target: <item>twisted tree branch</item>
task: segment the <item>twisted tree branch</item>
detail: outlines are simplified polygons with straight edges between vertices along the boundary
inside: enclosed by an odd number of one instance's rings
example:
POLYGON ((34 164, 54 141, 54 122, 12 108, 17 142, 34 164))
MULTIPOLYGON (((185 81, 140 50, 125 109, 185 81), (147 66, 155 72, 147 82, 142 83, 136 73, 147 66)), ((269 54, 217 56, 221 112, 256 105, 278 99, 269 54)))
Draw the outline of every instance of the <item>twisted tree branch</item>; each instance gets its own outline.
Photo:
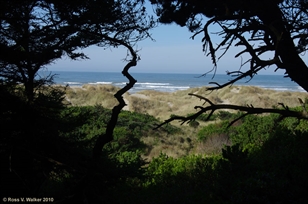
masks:
POLYGON ((229 124, 229 126, 231 125, 238 120, 250 114, 251 114, 274 113, 279 114, 283 117, 293 117, 295 118, 308 120, 308 115, 306 110, 304 108, 302 112, 292 111, 291 109, 290 111, 288 107, 283 105, 284 104, 280 104, 278 105, 282 105, 283 109, 263 108, 256 108, 251 105, 249 106, 242 106, 227 104, 215 104, 208 99, 202 96, 190 93, 189 95, 195 96, 206 102, 208 102, 210 105, 206 107, 200 106, 195 106, 194 109, 199 109, 199 111, 192 115, 187 117, 181 116, 175 116, 168 119, 163 122, 153 129, 158 129, 164 125, 169 123, 175 120, 179 120, 182 121, 181 125, 185 123, 186 122, 188 123, 196 119, 202 114, 208 111, 210 111, 210 113, 206 120, 208 120, 215 111, 218 110, 223 109, 236 110, 240 111, 245 112, 245 114, 234 120, 229 124))
POLYGON ((128 44, 122 41, 108 37, 109 40, 112 40, 119 44, 120 44, 126 47, 129 51, 132 56, 132 58, 126 65, 123 69, 122 73, 129 81, 129 83, 128 83, 114 95, 117 100, 118 100, 119 104, 112 109, 112 115, 110 120, 107 125, 106 132, 103 134, 99 136, 93 149, 93 157, 94 161, 98 161, 100 158, 101 153, 104 146, 106 144, 113 140, 113 132, 117 122, 118 118, 118 116, 126 104, 123 98, 123 94, 124 94, 133 87, 136 82, 137 82, 128 72, 128 70, 132 67, 137 65, 138 56, 137 55, 136 51, 128 44))

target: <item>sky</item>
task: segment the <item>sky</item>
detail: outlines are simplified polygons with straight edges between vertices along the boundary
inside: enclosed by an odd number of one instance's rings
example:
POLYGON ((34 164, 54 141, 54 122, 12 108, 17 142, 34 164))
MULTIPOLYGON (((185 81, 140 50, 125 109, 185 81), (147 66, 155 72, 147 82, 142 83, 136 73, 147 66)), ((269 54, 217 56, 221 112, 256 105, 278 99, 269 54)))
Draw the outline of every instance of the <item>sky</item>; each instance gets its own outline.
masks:
MULTIPOLYGON (((203 74, 213 69, 213 66, 210 56, 206 56, 202 49, 202 44, 201 40, 203 36, 202 33, 193 40, 190 38, 193 34, 185 27, 181 27, 175 24, 167 25, 160 24, 150 32, 155 41, 147 39, 138 43, 137 49, 140 50, 138 53, 141 59, 138 63, 136 67, 132 67, 130 71, 137 73, 180 73, 203 74)), ((83 50, 82 51, 91 59, 73 61, 66 57, 59 60, 47 67, 48 71, 75 71, 98 72, 121 72, 126 63, 122 60, 125 58, 127 51, 125 48, 115 48, 105 49, 96 46, 92 46, 83 50)), ((241 50, 233 48, 218 62, 217 74, 224 74, 228 71, 234 71, 239 69, 242 63, 241 58, 234 58, 234 56, 241 50)), ((266 70, 262 71, 258 74, 276 74, 283 75, 283 70, 274 72, 275 67, 271 67, 266 70)), ((219 41, 215 37, 212 39, 218 43, 219 41)))

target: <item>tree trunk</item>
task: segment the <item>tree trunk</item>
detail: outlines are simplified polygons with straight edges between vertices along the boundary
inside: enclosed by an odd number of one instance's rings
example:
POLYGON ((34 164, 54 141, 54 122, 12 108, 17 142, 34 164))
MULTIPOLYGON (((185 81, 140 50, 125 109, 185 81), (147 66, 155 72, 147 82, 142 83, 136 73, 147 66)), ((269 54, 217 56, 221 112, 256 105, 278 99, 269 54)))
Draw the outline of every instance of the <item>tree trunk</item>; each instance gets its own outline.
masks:
POLYGON ((283 67, 290 78, 308 92, 308 70, 307 66, 304 62, 300 57, 296 50, 294 43, 289 34, 290 33, 286 33, 284 34, 283 34, 282 38, 278 46, 277 51, 283 64, 283 67))
POLYGON ((118 100, 119 104, 112 109, 112 115, 110 121, 108 122, 105 134, 99 136, 93 149, 93 160, 94 162, 98 162, 100 158, 102 150, 104 146, 105 145, 113 140, 113 132, 116 125, 118 119, 118 115, 119 115, 123 107, 126 105, 123 96, 126 92, 132 88, 137 81, 128 73, 128 70, 132 67, 137 65, 137 55, 136 53, 131 46, 124 44, 124 46, 128 48, 130 52, 133 57, 131 61, 124 67, 122 73, 129 81, 129 83, 128 83, 114 95, 117 100, 118 100))
POLYGON ((33 102, 34 98, 34 76, 33 76, 30 74, 29 73, 27 80, 26 78, 24 83, 25 89, 25 91, 28 102, 33 102))
MULTIPOLYGON (((281 65, 277 65, 281 68, 286 70, 286 73, 291 79, 308 92, 308 68, 304 61, 300 57, 295 45, 291 37, 291 33, 287 28, 286 23, 283 19, 283 15, 280 9, 277 4, 272 4, 268 6, 260 7, 260 11, 258 16, 263 23, 270 29, 270 33, 272 37, 275 41, 276 51, 281 61, 281 65)), ((270 2, 267 3, 270 4, 270 2)))

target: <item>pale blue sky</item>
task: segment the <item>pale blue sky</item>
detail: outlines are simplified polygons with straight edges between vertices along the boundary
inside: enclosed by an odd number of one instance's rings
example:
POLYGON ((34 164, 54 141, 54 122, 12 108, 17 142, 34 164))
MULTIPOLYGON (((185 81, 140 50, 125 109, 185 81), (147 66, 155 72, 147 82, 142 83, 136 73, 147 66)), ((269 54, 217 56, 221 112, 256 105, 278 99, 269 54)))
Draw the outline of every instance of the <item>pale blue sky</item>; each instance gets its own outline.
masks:
MULTIPOLYGON (((131 72, 150 73, 183 73, 202 74, 212 69, 213 67, 210 56, 206 56, 202 50, 201 34, 193 40, 189 37, 193 36, 186 27, 182 27, 175 25, 160 25, 151 31, 154 42, 149 39, 139 42, 137 49, 140 49, 139 54, 141 59, 136 67, 131 68, 131 72)), ((126 49, 122 48, 117 48, 105 49, 95 46, 82 50, 91 59, 85 60, 73 61, 67 58, 64 58, 47 67, 49 71, 79 71, 112 72, 121 72, 126 63, 122 60, 126 57, 126 49)), ((241 63, 241 58, 234 58, 234 56, 240 49, 232 48, 218 63, 217 74, 225 74, 226 70, 230 71, 239 70, 241 63)), ((261 74, 283 74, 283 71, 274 72, 275 67, 271 67, 259 73, 261 74)), ((218 39, 215 40, 218 44, 218 39)))

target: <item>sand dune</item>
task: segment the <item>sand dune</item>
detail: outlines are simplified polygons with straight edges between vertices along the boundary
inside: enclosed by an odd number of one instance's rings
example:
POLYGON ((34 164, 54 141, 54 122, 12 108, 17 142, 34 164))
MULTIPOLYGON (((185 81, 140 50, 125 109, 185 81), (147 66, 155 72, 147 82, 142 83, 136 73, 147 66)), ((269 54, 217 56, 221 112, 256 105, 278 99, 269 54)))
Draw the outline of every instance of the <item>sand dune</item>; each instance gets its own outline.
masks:
MULTIPOLYGON (((161 120, 167 119, 173 114, 185 116, 196 111, 193 107, 202 105, 207 106, 204 102, 193 96, 187 94, 192 93, 197 94, 207 98, 216 104, 252 105, 255 107, 271 108, 279 103, 283 103, 287 106, 292 107, 300 105, 298 98, 300 98, 304 101, 307 98, 308 94, 303 92, 288 92, 276 91, 249 86, 234 86, 216 91, 211 92, 207 91, 205 87, 195 88, 171 93, 149 90, 131 94, 127 93, 124 94, 124 99, 127 105, 124 110, 134 111, 149 114, 161 120)), ((185 124, 181 128, 181 132, 170 135, 167 133, 158 135, 154 134, 150 136, 142 137, 142 141, 151 148, 143 157, 149 160, 154 157, 156 157, 162 152, 173 157, 179 157, 190 154, 210 154, 219 152, 225 143, 222 138, 216 138, 210 141, 206 140, 201 142, 197 139, 196 135, 199 128, 211 122, 206 123, 199 120, 200 124, 198 128, 194 129, 185 124)), ((98 104, 110 109, 119 103, 113 96, 120 88, 109 85, 86 85, 82 87, 67 88, 66 93, 66 99, 71 102, 71 105, 81 106, 88 105, 94 105, 98 104)), ((180 123, 176 121, 171 124, 179 126, 180 123)))
MULTIPOLYGON (((123 110, 135 111, 143 113, 147 113, 161 119, 169 118, 171 114, 184 115, 195 112, 194 106, 198 106, 203 105, 204 102, 193 96, 187 94, 192 93, 197 94, 207 98, 216 104, 252 105, 255 107, 270 108, 279 104, 277 103, 282 103, 290 107, 299 106, 300 104, 298 98, 305 100, 308 96, 307 92, 295 92, 277 91, 250 86, 232 86, 219 90, 210 92, 206 91, 206 87, 194 88, 182 91, 172 92, 162 92, 149 90, 131 94, 127 93, 123 96, 127 105, 123 110)), ((93 105, 97 104, 102 105, 107 108, 111 108, 118 103, 117 102, 113 95, 120 89, 109 85, 85 85, 80 88, 68 88, 66 98, 74 105, 82 106, 85 105, 93 105)))

